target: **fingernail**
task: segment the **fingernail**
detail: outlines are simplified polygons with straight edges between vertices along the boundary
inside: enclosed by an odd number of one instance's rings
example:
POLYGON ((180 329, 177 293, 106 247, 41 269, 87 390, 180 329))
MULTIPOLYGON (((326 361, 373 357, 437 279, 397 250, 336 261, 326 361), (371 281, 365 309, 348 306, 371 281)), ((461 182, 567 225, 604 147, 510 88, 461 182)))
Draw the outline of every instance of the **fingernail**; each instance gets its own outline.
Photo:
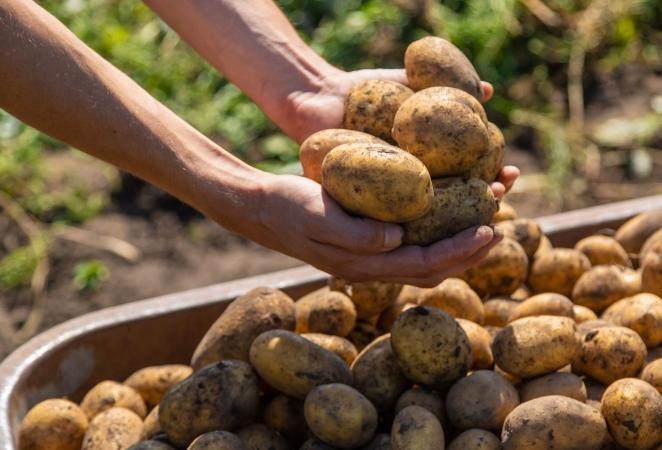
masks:
POLYGON ((388 226, 385 231, 384 244, 385 248, 395 248, 401 245, 402 238, 403 232, 402 228, 397 226, 388 226))
POLYGON ((504 236, 504 233, 502 228, 497 225, 492 225, 491 227, 493 231, 493 234, 495 238, 500 238, 504 236))

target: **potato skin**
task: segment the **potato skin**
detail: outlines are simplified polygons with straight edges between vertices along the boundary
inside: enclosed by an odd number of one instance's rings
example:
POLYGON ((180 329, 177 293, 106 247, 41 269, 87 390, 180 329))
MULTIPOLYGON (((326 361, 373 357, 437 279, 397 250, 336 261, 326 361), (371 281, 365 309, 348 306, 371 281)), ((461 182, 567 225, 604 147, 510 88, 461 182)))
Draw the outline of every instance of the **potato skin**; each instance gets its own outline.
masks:
POLYGON ((164 364, 166 365, 148 366, 137 370, 124 380, 123 384, 136 390, 142 397, 148 409, 151 409, 158 404, 163 394, 175 384, 192 374, 192 369, 190 366, 181 364, 164 364))
POLYGON ((378 414, 373 404, 362 394, 352 387, 341 383, 331 383, 314 387, 306 397, 304 403, 304 414, 308 425, 313 434, 325 443, 337 448, 356 448, 369 442, 375 434, 378 422, 378 414))
POLYGON ((521 302, 513 300, 508 297, 493 297, 483 303, 485 314, 484 326, 501 327, 505 326, 508 322, 513 310, 521 303, 521 302))
POLYGON ((150 439, 151 440, 143 440, 134 444, 130 446, 127 450, 177 450, 173 446, 163 441, 150 439))
POLYGON ((662 245, 658 245, 657 249, 649 251, 648 252, 641 263, 641 280, 642 290, 648 292, 661 296, 662 296, 662 245))
POLYGON ((423 450, 445 448, 445 437, 443 429, 437 417, 425 408, 415 405, 411 405, 404 408, 395 415, 391 429, 391 448, 394 450, 401 450, 416 449, 423 450))
POLYGON ((356 308, 357 312, 357 319, 360 321, 369 322, 374 325, 380 314, 394 302, 404 287, 400 284, 380 281, 351 282, 334 277, 330 277, 328 282, 331 289, 342 292, 349 296, 356 308))
POLYGON ((614 303, 605 310, 601 316, 603 320, 632 329, 638 333, 648 348, 656 347, 662 343, 662 298, 649 292, 644 292, 620 300, 614 303))
POLYGON ((466 374, 472 363, 471 348, 466 334, 457 322, 448 314, 436 308, 417 306, 401 313, 396 319, 391 330, 391 338, 392 348, 397 360, 405 375, 412 382, 428 387, 443 389, 466 374))
POLYGON ((489 134, 486 115, 481 103, 466 92, 450 87, 430 87, 417 92, 404 101, 396 113, 393 125, 393 135, 399 147, 409 152, 421 160, 428 169, 432 178, 455 176, 466 176, 482 156, 489 151, 489 134), (447 120, 450 116, 454 120, 447 120))
POLYGON ((561 294, 555 293, 541 293, 532 296, 523 301, 515 306, 508 317, 508 322, 524 317, 539 315, 553 315, 574 318, 573 302, 567 297, 561 294))
POLYGON ((552 395, 534 399, 520 404, 506 418, 501 435, 503 450, 596 450, 600 449, 607 436, 607 427, 604 419, 598 410, 586 404, 565 396, 552 395))
POLYGON ((305 438, 307 430, 307 426, 305 420, 302 400, 293 398, 282 394, 278 394, 269 401, 266 405, 263 412, 263 423, 280 433, 294 444, 300 444, 305 438))
POLYGON ((502 132, 493 122, 487 122, 488 134, 488 151, 479 158, 475 166, 468 171, 468 176, 472 178, 478 178, 490 183, 496 179, 503 165, 505 157, 505 140, 502 132))
POLYGON ((561 395, 569 397, 582 402, 586 402, 587 398, 587 390, 581 378, 574 374, 565 372, 554 372, 540 377, 527 380, 519 387, 520 400, 523 402, 548 395, 561 395))
POLYGON ((645 241, 655 232, 659 229, 662 222, 662 210, 651 210, 639 214, 623 223, 615 232, 614 237, 621 245, 625 249, 628 254, 638 254, 645 241))
POLYGON ((401 394, 396 403, 394 411, 396 414, 408 406, 414 405, 419 406, 427 410, 437 417, 443 428, 447 425, 444 399, 439 392, 417 386, 413 386, 401 394))
POLYGON ((328 153, 322 162, 322 185, 328 194, 347 211, 358 216, 388 222, 400 223, 417 219, 427 212, 432 205, 433 189, 430 174, 423 163, 414 156, 396 146, 362 143, 350 143, 337 146, 328 153))
POLYGON ((619 300, 636 294, 640 288, 638 280, 639 274, 632 269, 617 265, 599 265, 590 268, 579 277, 572 289, 571 298, 575 304, 587 307, 597 314, 601 313, 612 304, 619 300))
POLYGON ((105 380, 98 383, 86 393, 80 404, 81 408, 87 415, 90 420, 99 413, 112 407, 122 407, 131 410, 135 413, 143 420, 147 414, 147 408, 143 399, 136 389, 113 380, 105 380))
POLYGON ((373 135, 360 131, 338 128, 324 129, 314 133, 304 140, 300 146, 299 157, 302 167, 304 176, 321 184, 322 173, 321 169, 323 160, 327 153, 338 145, 346 143, 357 143, 364 142, 368 143, 387 144, 387 142, 373 135))
POLYGON ((269 330, 259 335, 253 342, 250 349, 250 361, 252 365, 264 381, 282 393, 297 398, 304 398, 316 386, 335 382, 351 384, 352 376, 347 364, 337 355, 293 332, 285 330, 269 330))
POLYGON ((581 239, 575 243, 574 248, 585 254, 589 259, 593 266, 602 265, 608 265, 613 264, 628 267, 632 266, 629 256, 620 243, 613 237, 595 234, 597 235, 591 235, 581 239))
POLYGON ((465 332, 469 341, 472 351, 472 370, 488 369, 493 367, 494 360, 491 348, 492 338, 488 330, 476 323, 462 318, 455 319, 465 332))
POLYGON ((476 178, 446 177, 432 180, 434 194, 430 208, 419 218, 402 224, 404 230, 403 245, 427 245, 452 236, 466 229, 491 223, 492 218, 497 209, 497 200, 486 182, 476 178))
POLYGON ((114 450, 120 448, 127 448, 140 441, 140 437, 142 433, 142 419, 132 411, 128 409, 120 407, 112 407, 97 414, 90 422, 84 437, 81 450, 114 450))
POLYGON ((448 450, 501 450, 501 441, 498 436, 486 430, 480 429, 468 429, 456 436, 449 444, 446 448, 448 450))
POLYGON ((536 256, 531 265, 527 283, 531 288, 533 293, 554 292, 570 297, 574 286, 579 277, 585 272, 591 268, 591 263, 587 256, 578 250, 570 248, 553 248, 536 256))
POLYGON ((241 440, 237 434, 231 432, 220 430, 214 430, 202 434, 195 438, 191 444, 187 448, 187 450, 216 450, 220 449, 225 450, 244 450, 244 446, 241 440))
POLYGON ((260 423, 255 423, 235 431, 242 443, 245 450, 289 450, 292 448, 290 444, 280 433, 264 424, 260 423))
POLYGON ((300 334, 305 333, 320 333, 345 337, 354 327, 357 316, 356 307, 349 297, 342 292, 330 290, 328 286, 314 291, 298 299, 295 303, 296 327, 295 331, 300 334))
POLYGON ((351 341, 343 337, 319 333, 302 333, 301 336, 339 356, 347 365, 351 365, 358 353, 357 349, 351 341))
POLYGON ((479 324, 484 323, 484 307, 481 299, 464 280, 450 277, 444 280, 436 286, 432 288, 424 290, 420 295, 417 304, 425 306, 436 307, 446 312, 453 317, 466 319, 479 324))
POLYGON ((77 404, 65 399, 46 399, 33 406, 22 419, 18 432, 18 450, 37 450, 47 448, 66 450, 79 450, 88 426, 88 417, 77 404))
POLYGON ((660 394, 662 394, 662 358, 659 358, 652 361, 645 365, 641 373, 640 378, 650 384, 657 389, 660 394))
POLYGON ((499 222, 499 226, 503 232, 504 236, 514 239, 521 245, 527 255, 528 258, 531 259, 539 247, 543 234, 538 222, 533 219, 527 218, 519 218, 511 220, 504 220, 499 222))
POLYGON ((645 450, 650 449, 662 443, 662 396, 650 384, 635 378, 624 378, 614 382, 608 386, 602 397, 601 406, 601 411, 608 425, 610 433, 616 442, 626 448, 634 450, 645 450))
POLYGON ((247 362, 250 345, 257 336, 264 331, 272 329, 279 329, 294 330, 296 322, 294 301, 286 294, 278 289, 264 286, 251 289, 232 301, 229 305, 207 331, 197 346, 192 357, 191 365, 195 370, 212 363, 227 359, 239 360, 247 362))
POLYGON ((162 429, 172 443, 178 446, 186 446, 198 436, 206 432, 217 430, 231 431, 245 424, 252 422, 258 412, 260 391, 258 378, 249 364, 239 360, 226 360, 203 367, 189 377, 171 388, 163 397, 159 405, 159 421, 162 429))
POLYGON ((409 44, 404 54, 404 65, 408 80, 412 89, 416 91, 434 86, 448 86, 460 89, 472 95, 479 101, 483 101, 483 94, 479 76, 471 62, 462 51, 446 39, 436 36, 426 36, 409 44))
POLYGON ((555 371, 570 363, 578 350, 578 346, 575 334, 577 329, 574 320, 568 317, 540 315, 521 318, 510 323, 501 329, 494 338, 492 348, 495 364, 507 372, 522 378, 531 378, 555 371))

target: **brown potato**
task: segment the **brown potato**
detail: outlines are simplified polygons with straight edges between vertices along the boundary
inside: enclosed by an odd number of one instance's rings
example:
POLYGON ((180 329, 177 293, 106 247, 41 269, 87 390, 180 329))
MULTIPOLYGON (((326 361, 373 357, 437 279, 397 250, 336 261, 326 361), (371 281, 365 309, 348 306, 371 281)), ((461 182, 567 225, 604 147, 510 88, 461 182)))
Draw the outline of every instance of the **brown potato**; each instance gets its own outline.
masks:
POLYGON ((489 369, 493 366, 494 360, 491 348, 492 341, 492 337, 488 330, 478 324, 468 320, 460 318, 455 318, 458 323, 466 333, 472 350, 472 363, 471 370, 489 369))
POLYGON ((490 250, 487 256, 460 275, 481 297, 487 295, 509 295, 524 284, 529 268, 528 257, 520 244, 511 238, 505 238, 490 250))
POLYGON ((574 248, 585 254, 591 262, 592 266, 603 265, 620 265, 626 267, 633 267, 629 256, 623 247, 615 238, 608 236, 595 234, 588 236, 576 242, 574 248))
POLYGON ((42 449, 79 450, 88 426, 88 418, 81 408, 70 400, 53 398, 44 400, 31 407, 21 421, 18 431, 18 450, 37 450, 42 449))
POLYGON ((534 259, 540 254, 554 248, 554 247, 551 241, 547 236, 543 235, 542 235, 539 246, 535 253, 534 254, 534 259))
POLYGON ((352 386, 372 402, 379 412, 391 411, 401 393, 407 389, 411 384, 405 376, 396 359, 391 346, 391 337, 389 333, 377 338, 362 350, 350 367, 353 381, 352 386))
POLYGON ((607 437, 608 432, 605 420, 598 409, 571 398, 558 395, 551 395, 538 398, 522 403, 512 411, 505 420, 501 436, 503 450, 566 450, 570 449, 599 450, 607 437))
POLYGON ((417 303, 412 303, 405 300, 407 299, 398 297, 395 302, 388 307, 381 313, 377 322, 377 328, 385 333, 389 332, 396 317, 402 312, 407 309, 417 306, 417 303))
POLYGON ((641 380, 634 378, 625 378, 614 382, 605 390, 601 403, 601 411, 609 427, 610 434, 617 443, 628 449, 639 450, 645 450, 662 444, 662 397, 653 386, 641 380))
POLYGON ((514 239, 520 244, 525 251, 529 259, 531 259, 539 247, 543 235, 540 225, 536 220, 525 218, 519 218, 517 219, 500 221, 498 225, 503 232, 504 236, 514 239))
POLYGON ((662 245, 658 245, 659 249, 649 251, 641 263, 641 284, 642 290, 662 297, 662 245))
POLYGON ((357 319, 361 321, 368 321, 374 325, 380 314, 393 303, 400 293, 403 287, 401 284, 378 281, 358 282, 350 283, 344 280, 333 277, 329 277, 329 284, 330 288, 344 293, 349 296, 356 308, 357 312, 357 319))
POLYGON ((248 354, 251 343, 261 332, 271 329, 279 329, 294 330, 296 322, 294 301, 287 295, 278 289, 267 287, 257 287, 246 292, 233 301, 229 305, 207 331, 197 346, 193 354, 191 364, 195 371, 209 364, 226 359, 248 361, 248 354))
POLYGON ((471 348, 466 334, 459 324, 448 314, 436 308, 418 306, 402 312, 396 319, 391 330, 391 338, 392 348, 397 360, 405 375, 412 382, 428 387, 443 389, 466 374, 472 364, 471 348))
POLYGON ((561 395, 569 397, 582 402, 586 402, 587 398, 587 392, 586 387, 582 379, 578 376, 574 374, 565 372, 554 372, 532 379, 526 380, 519 388, 520 401, 523 402, 548 395, 561 395))
POLYGON ((304 414, 308 425, 313 434, 322 441, 334 447, 343 449, 356 448, 369 442, 373 437, 376 431, 378 423, 378 413, 374 406, 367 398, 354 388, 345 384, 337 383, 332 383, 316 386, 306 397, 304 403, 304 414))
POLYGON ((435 449, 444 448, 445 444, 445 435, 441 424, 435 415, 423 407, 415 405, 411 405, 404 408, 397 413, 393 421, 391 429, 391 449, 396 450, 421 449, 435 449))
POLYGON ((498 209, 493 218, 493 222, 500 222, 506 220, 513 220, 519 218, 519 216, 513 205, 509 202, 504 199, 502 199, 499 203, 498 209))
POLYGON ((456 436, 449 444, 446 448, 448 450, 501 450, 501 440, 496 435, 489 431, 481 429, 468 429, 456 436))
POLYGON ((404 245, 428 245, 443 239, 448 238, 468 228, 490 224, 497 207, 497 201, 490 187, 485 181, 475 178, 445 177, 432 180, 434 193, 431 205, 427 212, 417 219, 403 223, 404 234, 402 240, 404 245))
POLYGON ((434 86, 448 86, 460 89, 472 95, 479 101, 483 101, 483 93, 479 75, 470 61, 462 51, 446 39, 436 36, 426 36, 409 44, 404 54, 404 64, 408 80, 412 89, 416 91, 434 86))
POLYGON ((420 295, 418 303, 420 305, 439 308, 455 318, 463 318, 479 324, 483 324, 485 315, 484 308, 481 298, 477 295, 465 281, 458 278, 451 277, 444 280, 435 287, 423 291, 420 295))
POLYGON ((640 262, 644 259, 647 253, 651 251, 655 251, 659 252, 662 251, 662 223, 659 229, 647 238, 640 250, 638 258, 640 262))
POLYGON ((571 296, 574 303, 589 308, 597 314, 601 313, 612 304, 621 299, 635 294, 640 291, 639 284, 639 276, 637 272, 632 269, 617 265, 599 265, 589 269, 578 278, 572 290, 571 296))
POLYGON ((337 146, 326 155, 322 164, 322 185, 328 194, 349 213, 382 221, 399 223, 414 220, 424 215, 432 207, 433 187, 430 174, 423 163, 413 155, 397 147, 389 145, 358 143, 350 143, 337 146))
POLYGON ((300 147, 299 156, 303 171, 304 176, 321 184, 322 171, 321 170, 323 160, 327 153, 338 145, 346 143, 371 143, 386 144, 388 143, 373 135, 359 131, 346 129, 338 129, 334 128, 321 130, 311 135, 303 141, 300 147))
POLYGON ((659 229, 662 222, 662 210, 651 210, 639 214, 623 223, 616 231, 614 237, 629 254, 634 255, 639 253, 644 242, 654 233, 659 229))
POLYGON ((592 320, 596 320, 598 318, 595 312, 589 308, 584 306, 575 304, 573 307, 574 316, 576 323, 580 324, 592 320))
POLYGON ((361 351, 378 337, 383 334, 376 326, 368 322, 358 321, 352 331, 346 338, 356 347, 357 351, 361 351))
POLYGON ((280 433, 264 424, 260 423, 255 423, 237 430, 236 433, 242 442, 244 450, 291 450, 292 446, 280 433))
POLYGON ((303 400, 297 399, 280 394, 274 397, 266 404, 263 414, 263 420, 266 425, 280 433, 294 444, 298 444, 305 439, 307 429, 303 409, 303 400))
POLYGON ((260 390, 258 377, 248 363, 238 360, 225 360, 220 362, 203 367, 184 380, 174 386, 163 396, 159 405, 159 420, 162 430, 173 444, 184 447, 188 445, 198 436, 209 431, 220 430, 231 431, 252 422, 258 414, 260 390))
POLYGON ((417 386, 415 386, 403 392, 397 401, 394 410, 396 414, 408 406, 415 405, 425 408, 436 416, 443 428, 447 423, 444 399, 438 392, 417 386))
POLYGON ((177 450, 175 447, 166 442, 160 440, 152 439, 140 441, 130 446, 127 450, 177 450))
POLYGON ((254 340, 249 353, 250 361, 253 367, 265 382, 282 393, 297 398, 303 398, 317 385, 337 382, 351 384, 351 373, 347 365, 340 357, 326 349, 290 331, 284 330, 270 330, 261 334, 254 340))
POLYGON ((99 413, 112 407, 122 407, 131 410, 135 413, 142 419, 147 415, 147 408, 143 399, 136 389, 113 380, 105 380, 98 383, 87 392, 80 403, 81 408, 90 420, 99 413))
POLYGON ((354 344, 347 339, 339 336, 331 335, 320 333, 302 333, 301 336, 316 344, 337 355, 346 362, 349 366, 357 356, 358 352, 354 344))
POLYGON ((651 348, 662 344, 662 298, 650 293, 641 293, 616 301, 604 311, 601 318, 616 325, 624 326, 634 330, 640 335, 647 347, 651 348))
POLYGON ((533 259, 527 281, 533 293, 554 292, 562 294, 569 297, 572 295, 573 287, 580 276, 591 268, 590 260, 583 253, 578 250, 569 248, 552 248, 538 255, 533 259))
POLYGON ((539 315, 547 315, 568 317, 575 319, 573 305, 572 301, 568 297, 557 293, 550 292, 546 293, 540 293, 532 296, 516 305, 512 310, 508 318, 508 322, 524 317, 539 315))
POLYGON ((640 378, 650 384, 654 387, 662 394, 662 357, 652 361, 645 365, 641 373, 640 378))
POLYGON ((492 347, 495 363, 502 369, 509 373, 522 378, 530 378, 546 374, 557 370, 570 363, 577 352, 576 327, 574 320, 568 317, 540 315, 521 318, 511 322, 500 330, 494 338, 492 347))
POLYGON ((503 134, 496 124, 489 121, 487 125, 489 137, 488 143, 489 147, 488 151, 479 158, 475 166, 471 168, 468 174, 469 177, 481 179, 489 183, 494 182, 503 166, 505 155, 505 140, 503 134))
POLYGON ((295 302, 296 332, 300 334, 305 333, 320 333, 344 337, 354 328, 357 316, 356 307, 350 298, 345 294, 339 291, 333 291, 325 286, 301 297, 295 302))
POLYGON ((204 433, 197 437, 187 448, 187 450, 243 450, 246 448, 237 434, 231 432, 220 430, 215 430, 204 433))
POLYGON ((497 297, 486 300, 483 305, 485 314, 484 326, 502 327, 506 325, 512 312, 521 302, 516 301, 509 298, 501 297, 497 297))
POLYGON ((115 450, 121 448, 127 448, 140 441, 140 437, 142 433, 142 419, 132 411, 128 409, 120 407, 111 407, 100 412, 91 420, 87 429, 81 446, 81 450, 115 450))
POLYGON ((143 425, 141 437, 142 440, 146 440, 152 438, 162 431, 160 426, 159 419, 159 406, 157 405, 152 408, 143 421, 143 425))
POLYGON ((572 372, 579 375, 587 375, 607 385, 619 379, 634 376, 639 372, 645 362, 647 350, 644 342, 636 332, 628 328, 620 326, 605 326, 585 332, 581 337, 581 345, 580 349, 572 360, 572 372))
POLYGON ((389 143, 395 143, 391 133, 396 112, 404 101, 414 93, 410 88, 400 83, 390 80, 370 79, 355 85, 351 88, 345 100, 342 126, 347 129, 360 131, 377 137, 389 143))
POLYGON ((513 385, 500 375, 490 370, 478 370, 457 381, 447 393, 445 402, 448 419, 455 428, 462 430, 473 428, 479 428, 499 432, 507 415, 520 403, 519 394, 513 385))
POLYGON ((136 371, 124 380, 123 384, 132 388, 140 394, 149 410, 158 404, 163 394, 175 384, 192 374, 192 369, 190 366, 181 364, 166 364, 164 365, 147 366, 136 371))
POLYGON ((422 161, 428 169, 432 178, 452 176, 466 176, 479 159, 489 151, 489 134, 486 114, 480 102, 462 90, 449 87, 431 87, 416 92, 402 103, 395 116, 392 133, 399 147, 409 152, 422 161))

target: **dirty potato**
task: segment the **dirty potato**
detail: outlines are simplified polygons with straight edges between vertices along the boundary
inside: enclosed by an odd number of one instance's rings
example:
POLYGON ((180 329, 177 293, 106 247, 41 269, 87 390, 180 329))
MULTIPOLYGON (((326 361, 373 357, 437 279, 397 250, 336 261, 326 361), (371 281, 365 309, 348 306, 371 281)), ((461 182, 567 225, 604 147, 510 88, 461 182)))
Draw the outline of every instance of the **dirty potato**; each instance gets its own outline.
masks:
POLYGON ((142 430, 142 419, 132 411, 128 409, 120 407, 111 407, 100 412, 91 420, 87 429, 81 446, 81 450, 114 450, 120 448, 127 448, 140 441, 142 430))
POLYGON ((578 250, 570 248, 553 248, 538 255, 533 259, 527 281, 527 285, 531 288, 534 293, 551 292, 555 292, 570 297, 574 286, 579 277, 591 268, 591 263, 587 256, 578 250))
POLYGON ((654 233, 659 229, 662 222, 662 210, 650 210, 636 215, 617 228, 614 237, 626 251, 629 255, 635 255, 639 253, 644 242, 654 233))
POLYGON ((520 244, 525 251, 529 259, 531 259, 539 247, 543 234, 540 225, 536 220, 527 218, 520 218, 516 219, 499 221, 499 227, 503 232, 504 236, 514 239, 520 244))
POLYGON ((491 348, 492 338, 490 332, 477 323, 460 318, 455 319, 465 332, 470 344, 472 352, 472 370, 488 369, 493 366, 494 360, 491 348))
POLYGON ((190 366, 182 364, 164 364, 144 367, 136 371, 124 380, 123 384, 132 388, 138 392, 145 402, 148 409, 151 409, 158 404, 163 394, 175 384, 189 376, 193 372, 190 366))
POLYGON ((204 433, 194 439, 192 443, 187 448, 187 450, 215 450, 219 449, 226 450, 244 450, 245 448, 241 440, 237 434, 231 432, 220 430, 215 430, 204 433))
POLYGON ((457 435, 449 444, 446 448, 448 450, 501 450, 501 441, 499 437, 493 433, 489 431, 481 429, 468 429, 457 435))
POLYGON ((658 358, 646 364, 641 372, 640 378, 650 384, 654 387, 662 394, 662 358, 658 358))
POLYGON ((519 218, 519 216, 513 205, 503 198, 499 203, 499 207, 493 218, 493 222, 497 223, 506 220, 513 220, 519 218))
POLYGON ((597 314, 601 313, 612 304, 621 299, 636 294, 640 289, 640 282, 639 273, 635 270, 618 265, 598 265, 589 269, 578 278, 572 290, 571 297, 575 304, 587 307, 597 314))
POLYGON ((524 317, 539 315, 546 315, 570 317, 574 320, 574 306, 572 301, 564 295, 556 293, 549 292, 534 295, 516 305, 510 313, 508 318, 508 322, 524 317))
POLYGON ((554 372, 549 374, 527 380, 519 387, 520 401, 523 402, 548 395, 561 395, 576 399, 582 402, 586 402, 587 398, 587 392, 586 387, 582 379, 578 376, 572 373, 564 372, 554 372))
POLYGON ((662 245, 658 245, 659 249, 649 251, 641 263, 641 286, 643 291, 649 292, 662 297, 662 245))
POLYGON ((407 450, 411 449, 430 450, 444 448, 445 444, 445 435, 441 424, 435 415, 423 407, 415 405, 411 405, 404 408, 396 414, 391 427, 391 448, 394 450, 407 450))
POLYGON ((300 443, 305 438, 307 427, 305 420, 303 406, 303 400, 290 397, 282 394, 278 394, 269 401, 266 405, 263 412, 263 421, 266 425, 282 434, 282 435, 293 443, 300 443))
POLYGON ((474 167, 472 167, 468 173, 469 177, 481 179, 489 183, 494 182, 502 168, 505 156, 505 140, 503 134, 496 124, 489 121, 487 125, 489 136, 488 151, 481 156, 474 167))
POLYGON ((147 408, 143 399, 136 389, 113 380, 105 380, 98 383, 87 392, 80 403, 81 409, 85 412, 89 419, 101 412, 112 407, 122 407, 131 410, 135 413, 142 419, 147 415, 147 408))
POLYGON ((291 445, 279 432, 261 423, 255 423, 235 431, 245 450, 291 450, 291 445))
POLYGON ((616 325, 624 326, 634 330, 639 334, 648 348, 656 347, 662 343, 662 298, 652 293, 644 292, 620 300, 614 303, 603 312, 601 318, 616 325))
POLYGON ((334 277, 330 277, 328 283, 331 289, 342 292, 349 296, 356 308, 358 320, 374 324, 382 312, 393 303, 404 287, 400 284, 380 281, 350 282, 334 277))
POLYGON ((52 398, 44 400, 31 407, 21 421, 18 431, 18 450, 58 449, 63 450, 79 450, 88 426, 88 417, 78 405, 69 400, 52 398))
POLYGON ((632 266, 629 256, 623 247, 615 238, 609 236, 594 234, 581 239, 575 243, 574 248, 585 254, 589 259, 593 266, 608 264, 609 265, 613 264, 628 267, 632 266))
POLYGON ((441 394, 435 391, 423 388, 419 386, 414 386, 403 392, 397 401, 394 410, 396 414, 408 406, 414 405, 422 407, 435 415, 443 427, 445 427, 447 423, 444 399, 441 394))
POLYGON ((344 337, 353 329, 357 316, 356 307, 349 297, 342 292, 330 290, 327 285, 301 297, 295 302, 296 332, 300 334, 305 333, 320 333, 344 337))
POLYGON ((436 286, 421 292, 418 301, 419 305, 439 308, 455 318, 463 318, 479 324, 483 323, 485 314, 483 304, 480 297, 471 288, 465 281, 458 278, 451 277, 444 280, 436 286))
POLYGON ((484 326, 501 327, 505 326, 508 322, 513 310, 522 302, 516 301, 508 297, 495 297, 487 300, 483 303, 485 314, 484 326))
POLYGON ((302 333, 301 336, 314 343, 339 356, 346 364, 350 365, 359 353, 353 343, 347 339, 339 336, 320 333, 302 333))

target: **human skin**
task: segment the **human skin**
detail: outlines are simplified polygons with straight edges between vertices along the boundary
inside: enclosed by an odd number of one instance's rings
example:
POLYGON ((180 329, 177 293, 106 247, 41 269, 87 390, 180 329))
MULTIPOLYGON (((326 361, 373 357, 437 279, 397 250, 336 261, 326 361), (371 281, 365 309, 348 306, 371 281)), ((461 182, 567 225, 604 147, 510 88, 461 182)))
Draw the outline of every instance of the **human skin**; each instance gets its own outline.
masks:
MULTIPOLYGON (((266 247, 288 255, 349 281, 380 280, 432 287, 446 277, 456 275, 482 258, 502 237, 497 229, 486 226, 470 229, 427 247, 401 246, 402 229, 397 225, 349 216, 315 182, 299 176, 270 174, 249 166, 194 129, 112 65, 90 49, 54 17, 33 2, 22 0, 3 0, 0 9, 0 107, 40 131, 148 181, 183 200, 225 228, 266 247)), ((340 126, 343 97, 352 85, 367 78, 404 79, 404 70, 374 70, 346 72, 328 65, 300 40, 290 24, 271 1, 261 0, 252 2, 201 0, 178 2, 150 0, 148 4, 167 21, 204 57, 255 101, 286 133, 299 142, 316 130, 340 126)), ((492 190, 501 197, 518 176, 517 168, 505 167, 492 190)), ((484 84, 487 99, 491 94, 491 86, 484 84)))

